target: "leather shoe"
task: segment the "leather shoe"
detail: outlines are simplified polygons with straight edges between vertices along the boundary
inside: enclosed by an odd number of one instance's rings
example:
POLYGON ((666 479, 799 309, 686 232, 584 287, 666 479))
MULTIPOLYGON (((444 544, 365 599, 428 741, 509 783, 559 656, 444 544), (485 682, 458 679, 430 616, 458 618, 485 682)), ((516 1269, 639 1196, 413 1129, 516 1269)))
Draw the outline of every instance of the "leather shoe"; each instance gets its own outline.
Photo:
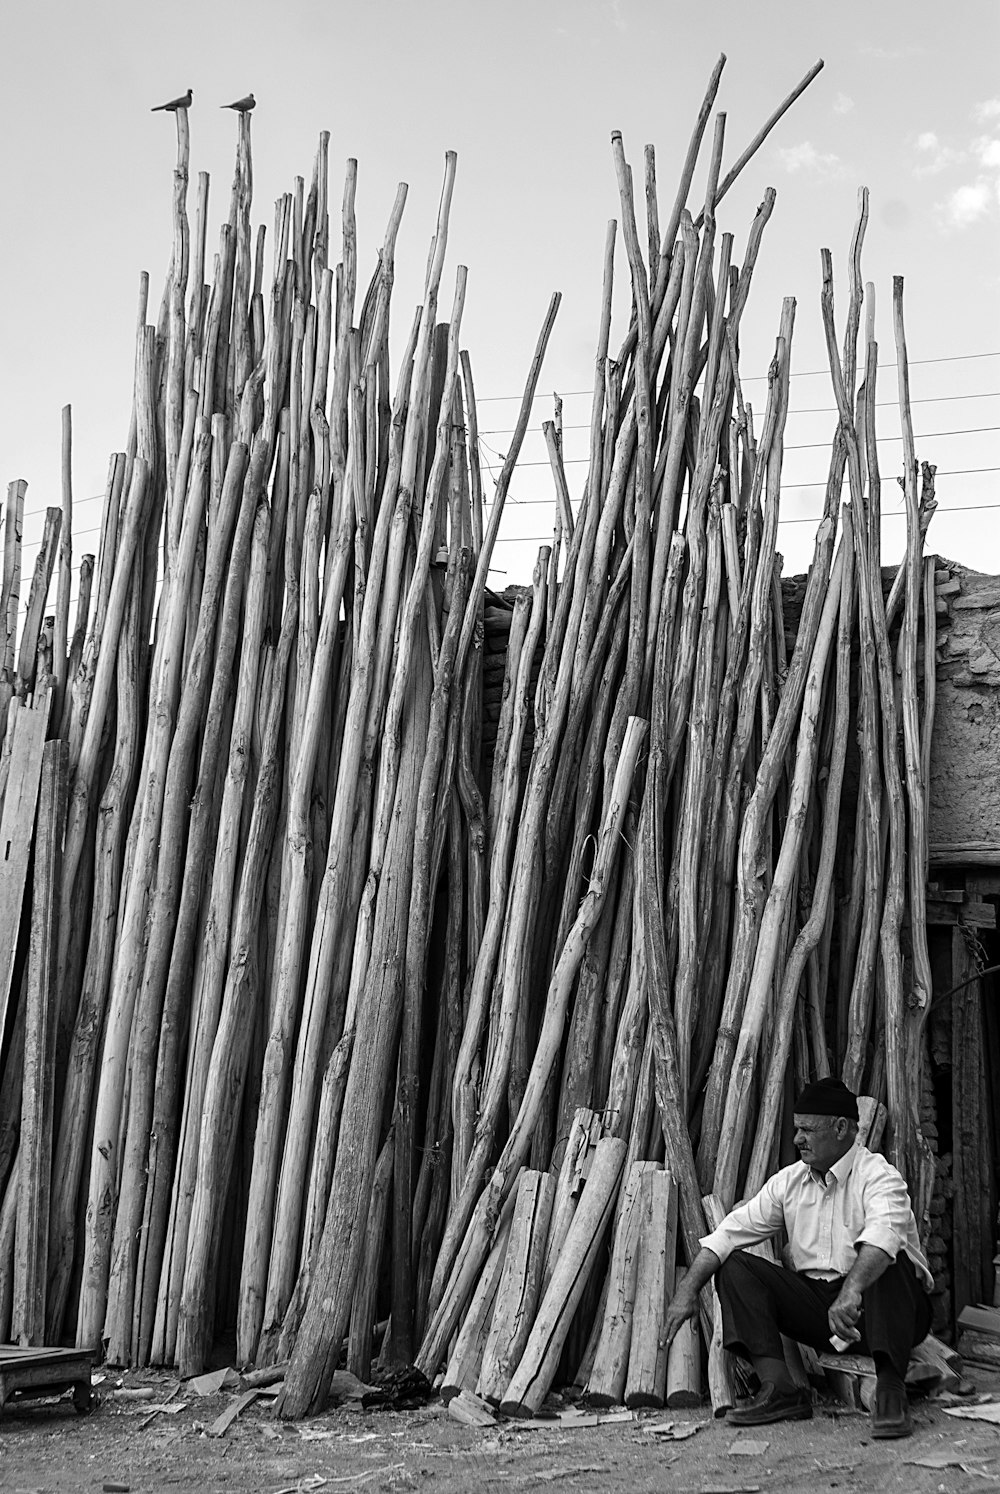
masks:
POLYGON ((742 1406, 730 1411, 727 1418, 729 1424, 740 1426, 757 1426, 785 1420, 803 1420, 812 1418, 813 1410, 810 1392, 805 1389, 796 1388, 791 1391, 780 1391, 772 1382, 764 1381, 757 1395, 742 1406))
POLYGON ((913 1428, 911 1415, 905 1389, 898 1385, 890 1385, 885 1387, 877 1386, 871 1415, 872 1425, 872 1437, 878 1439, 902 1438, 912 1434, 913 1428))

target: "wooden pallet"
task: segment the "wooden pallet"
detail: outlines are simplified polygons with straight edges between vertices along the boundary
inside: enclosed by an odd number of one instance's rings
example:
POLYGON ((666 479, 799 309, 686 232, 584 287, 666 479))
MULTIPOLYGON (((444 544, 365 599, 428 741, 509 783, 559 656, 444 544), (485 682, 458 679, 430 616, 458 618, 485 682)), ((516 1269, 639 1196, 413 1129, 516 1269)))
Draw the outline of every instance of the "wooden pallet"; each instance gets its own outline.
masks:
POLYGON ((0 1345, 0 1411, 9 1401, 59 1395, 72 1388, 74 1406, 79 1413, 89 1412, 92 1407, 91 1373, 94 1356, 92 1351, 66 1348, 24 1347, 13 1345, 0 1345))

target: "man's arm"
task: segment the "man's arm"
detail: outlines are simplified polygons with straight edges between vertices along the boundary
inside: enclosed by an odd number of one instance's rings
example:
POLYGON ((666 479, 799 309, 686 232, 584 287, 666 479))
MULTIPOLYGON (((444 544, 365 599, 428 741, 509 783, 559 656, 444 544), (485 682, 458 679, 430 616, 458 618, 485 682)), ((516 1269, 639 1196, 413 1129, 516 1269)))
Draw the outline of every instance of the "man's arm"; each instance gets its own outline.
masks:
POLYGON ((856 1341, 861 1337, 856 1325, 862 1309, 862 1293, 882 1275, 892 1262, 892 1257, 885 1251, 874 1245, 863 1243, 858 1246, 856 1259, 828 1313, 831 1336, 837 1336, 849 1342, 856 1341))
POLYGON ((862 1293, 884 1273, 893 1262, 904 1243, 911 1212, 910 1198, 904 1178, 893 1168, 886 1166, 882 1172, 869 1180, 863 1190, 864 1225, 855 1243, 856 1259, 843 1284, 837 1298, 829 1310, 831 1332, 850 1342, 858 1339, 857 1320, 860 1314, 862 1293))
POLYGON ((671 1343, 682 1324, 697 1314, 699 1293, 719 1268, 721 1264, 719 1257, 712 1249, 702 1247, 687 1270, 667 1309, 664 1326, 664 1330, 667 1346, 671 1343))

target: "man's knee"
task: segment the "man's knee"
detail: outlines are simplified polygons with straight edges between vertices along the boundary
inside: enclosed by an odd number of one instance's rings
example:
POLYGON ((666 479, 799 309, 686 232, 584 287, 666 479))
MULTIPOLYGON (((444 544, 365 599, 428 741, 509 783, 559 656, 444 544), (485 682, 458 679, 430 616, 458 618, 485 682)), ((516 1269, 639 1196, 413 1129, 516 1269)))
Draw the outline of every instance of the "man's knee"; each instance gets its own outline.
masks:
POLYGON ((761 1263, 759 1259, 739 1250, 733 1252, 722 1264, 716 1276, 716 1286, 721 1300, 728 1301, 733 1299, 759 1301, 766 1274, 760 1270, 761 1263))
POLYGON ((749 1275, 756 1276, 760 1274, 756 1268, 758 1263, 757 1258, 749 1255, 744 1250, 736 1250, 730 1254, 722 1264, 717 1275, 717 1281, 725 1278, 731 1280, 745 1278, 749 1275))
POLYGON ((745 1271, 749 1270, 753 1255, 747 1255, 746 1250, 734 1250, 731 1255, 726 1255, 725 1259, 717 1272, 721 1277, 724 1272, 728 1276, 737 1276, 745 1271))

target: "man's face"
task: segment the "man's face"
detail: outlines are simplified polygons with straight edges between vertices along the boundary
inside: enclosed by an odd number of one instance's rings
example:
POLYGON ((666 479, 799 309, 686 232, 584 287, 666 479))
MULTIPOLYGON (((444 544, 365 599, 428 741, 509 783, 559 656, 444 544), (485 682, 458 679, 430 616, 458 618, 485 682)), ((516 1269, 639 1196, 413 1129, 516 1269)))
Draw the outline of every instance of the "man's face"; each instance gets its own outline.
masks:
POLYGON ((794 1118, 794 1143, 799 1152, 801 1160, 818 1172, 824 1172, 848 1150, 850 1143, 847 1138, 848 1122, 841 1117, 801 1114, 795 1113, 794 1118))

